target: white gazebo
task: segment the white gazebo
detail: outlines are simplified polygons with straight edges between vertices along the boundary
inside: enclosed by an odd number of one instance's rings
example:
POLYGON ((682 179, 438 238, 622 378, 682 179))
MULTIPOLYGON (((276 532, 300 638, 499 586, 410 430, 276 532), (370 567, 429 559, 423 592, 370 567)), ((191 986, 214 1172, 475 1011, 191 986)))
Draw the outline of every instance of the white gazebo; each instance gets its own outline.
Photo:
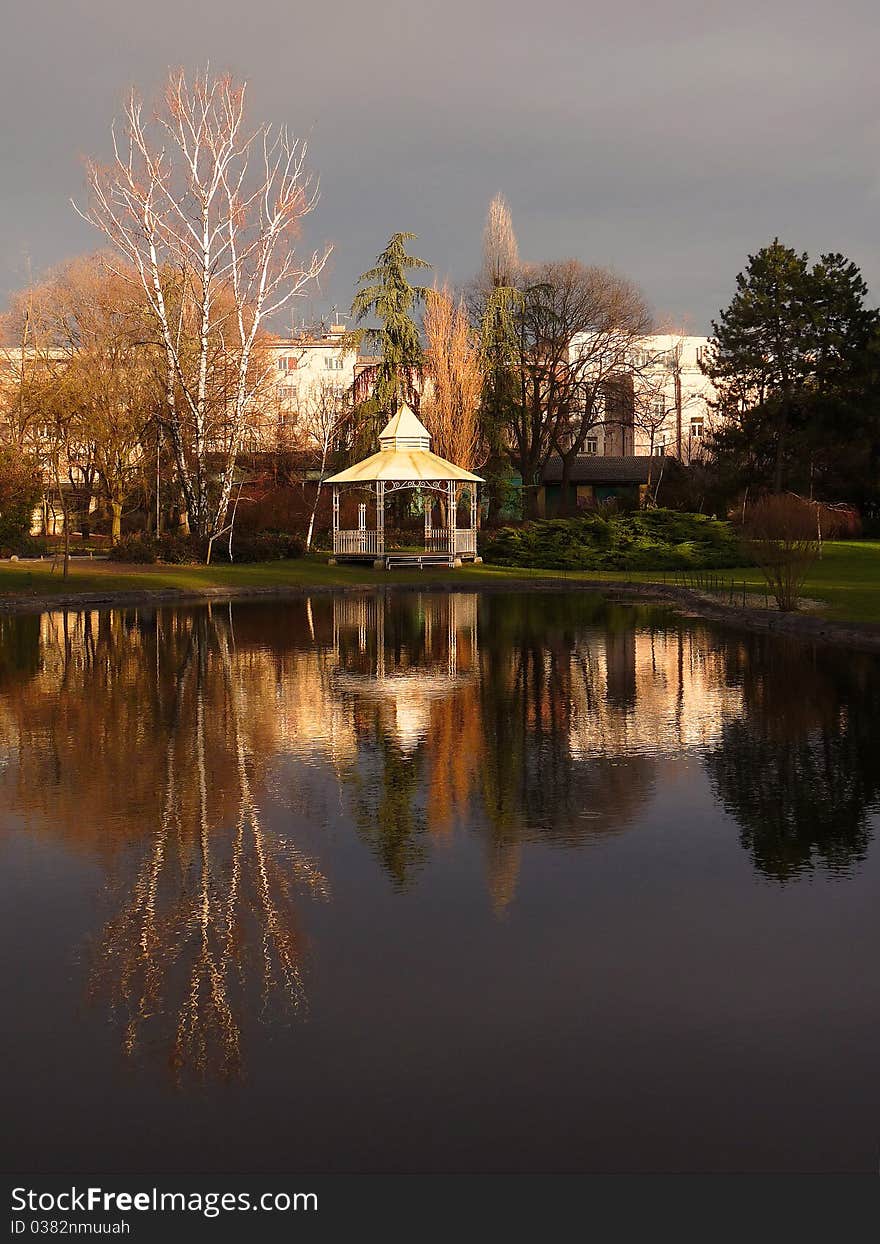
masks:
POLYGON ((332 485, 333 556, 335 560, 372 561, 379 567, 407 563, 460 565, 463 560, 477 561, 477 488, 482 478, 430 452, 431 436, 409 406, 403 405, 380 433, 378 452, 331 477, 327 482, 332 485), (387 551, 385 540, 385 500, 388 494, 410 489, 421 495, 424 501, 424 552, 387 551), (340 490, 346 486, 358 486, 368 489, 375 499, 375 527, 367 527, 367 503, 359 505, 359 526, 355 529, 340 529, 340 490), (457 526, 458 501, 466 487, 470 498, 470 525, 463 528, 457 526), (438 498, 445 500, 445 521, 443 526, 432 525, 434 501, 438 498))

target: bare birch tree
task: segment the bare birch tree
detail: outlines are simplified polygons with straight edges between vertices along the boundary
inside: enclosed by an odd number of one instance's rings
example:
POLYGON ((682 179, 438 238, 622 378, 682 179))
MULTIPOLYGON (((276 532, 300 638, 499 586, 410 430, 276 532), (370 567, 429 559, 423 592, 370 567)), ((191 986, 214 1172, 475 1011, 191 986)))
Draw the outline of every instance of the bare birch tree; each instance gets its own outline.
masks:
POLYGON ((135 90, 126 99, 123 133, 112 130, 113 158, 108 166, 88 163, 91 205, 79 214, 102 232, 138 274, 164 355, 164 404, 161 420, 173 453, 191 532, 210 543, 224 529, 234 481, 236 462, 254 392, 262 378, 252 361, 263 323, 318 277, 330 250, 300 259, 293 244, 302 220, 315 206, 318 188, 305 167, 306 143, 267 123, 248 130, 245 123, 245 84, 204 70, 190 83, 181 69, 170 74, 163 98, 151 117, 135 90), (210 360, 220 346, 224 372, 234 378, 220 429, 210 417, 210 360))

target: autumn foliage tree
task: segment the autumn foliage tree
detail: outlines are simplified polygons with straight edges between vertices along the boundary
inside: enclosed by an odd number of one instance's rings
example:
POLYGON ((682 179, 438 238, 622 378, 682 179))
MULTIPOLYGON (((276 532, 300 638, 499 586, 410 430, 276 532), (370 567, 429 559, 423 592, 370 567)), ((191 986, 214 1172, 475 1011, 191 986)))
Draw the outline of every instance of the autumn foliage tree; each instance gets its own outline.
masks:
POLYGON ((110 513, 110 533, 113 540, 120 538, 123 507, 141 478, 144 430, 154 418, 160 394, 153 386, 149 344, 150 331, 144 298, 138 296, 132 273, 109 270, 101 254, 74 259, 55 270, 36 288, 15 296, 6 322, 15 329, 28 317, 35 339, 44 343, 46 363, 33 377, 27 396, 35 421, 45 428, 63 429, 68 466, 76 467, 87 490, 103 499, 110 513))
POLYGON ((431 434, 434 451, 465 469, 473 469, 480 456, 481 439, 479 409, 484 380, 484 371, 479 339, 471 327, 464 304, 455 299, 445 284, 428 295, 424 319, 427 376, 421 404, 422 418, 431 434))

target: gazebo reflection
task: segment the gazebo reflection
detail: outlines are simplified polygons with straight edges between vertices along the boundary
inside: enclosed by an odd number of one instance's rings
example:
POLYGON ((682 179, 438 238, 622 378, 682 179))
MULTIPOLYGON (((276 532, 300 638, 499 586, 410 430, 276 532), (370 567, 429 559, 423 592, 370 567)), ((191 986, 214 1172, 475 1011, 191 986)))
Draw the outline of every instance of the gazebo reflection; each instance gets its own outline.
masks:
POLYGON ((377 708, 384 729, 396 739, 402 750, 410 754, 429 732, 432 705, 477 679, 477 597, 473 593, 417 594, 414 610, 397 610, 385 595, 334 597, 333 618, 333 642, 337 665, 331 683, 336 694, 363 707, 377 708))

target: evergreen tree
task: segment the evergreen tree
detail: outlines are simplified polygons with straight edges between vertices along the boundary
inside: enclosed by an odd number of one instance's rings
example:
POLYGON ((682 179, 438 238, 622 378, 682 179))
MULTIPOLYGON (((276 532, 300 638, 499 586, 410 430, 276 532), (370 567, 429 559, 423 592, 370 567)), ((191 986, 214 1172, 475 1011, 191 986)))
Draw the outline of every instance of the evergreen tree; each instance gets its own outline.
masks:
POLYGON ((380 409, 393 415, 404 401, 417 402, 417 380, 421 371, 423 356, 419 327, 412 316, 416 306, 424 302, 428 291, 425 287, 411 285, 408 276, 409 270, 430 269, 431 264, 406 252, 406 243, 416 239, 416 234, 400 231, 392 236, 373 268, 362 274, 358 281, 359 287, 350 310, 358 324, 369 316, 376 316, 382 327, 362 330, 357 338, 382 355, 372 375, 374 398, 380 409))
POLYGON ((498 518, 503 508, 512 498, 513 488, 506 436, 519 396, 519 388, 515 371, 516 351, 516 314, 522 310, 522 295, 516 288, 498 285, 487 294, 480 321, 480 337, 484 379, 480 405, 480 421, 482 437, 488 451, 483 471, 488 508, 487 518, 490 524, 498 518))
POLYGON ((810 268, 808 256, 783 245, 778 238, 750 258, 746 270, 737 276, 735 296, 714 324, 712 347, 705 369, 718 390, 720 407, 728 419, 714 441, 720 467, 741 485, 811 491, 824 470, 829 488, 838 450, 852 450, 854 423, 862 430, 857 438, 864 456, 875 434, 864 422, 876 418, 870 393, 870 344, 877 331, 877 313, 864 305, 868 291, 857 267, 840 254, 825 254, 810 268))
MULTIPOLYGON (((713 348, 707 368, 726 414, 738 413, 753 426, 752 411, 761 411, 762 449, 766 455, 768 441, 773 491, 781 491, 789 442, 798 422, 800 401, 809 372, 812 344, 808 258, 783 245, 778 239, 750 257, 746 270, 736 276, 737 291, 730 304, 713 323, 713 348)), ((758 431, 751 425, 752 437, 758 431)))
POLYGON ((510 464, 506 448, 506 431, 518 394, 514 365, 516 353, 516 313, 522 307, 522 296, 517 287, 522 268, 509 208, 500 192, 490 203, 483 239, 482 266, 475 293, 483 359, 484 381, 480 412, 482 436, 489 452, 483 470, 489 522, 495 521, 512 492, 510 464))

